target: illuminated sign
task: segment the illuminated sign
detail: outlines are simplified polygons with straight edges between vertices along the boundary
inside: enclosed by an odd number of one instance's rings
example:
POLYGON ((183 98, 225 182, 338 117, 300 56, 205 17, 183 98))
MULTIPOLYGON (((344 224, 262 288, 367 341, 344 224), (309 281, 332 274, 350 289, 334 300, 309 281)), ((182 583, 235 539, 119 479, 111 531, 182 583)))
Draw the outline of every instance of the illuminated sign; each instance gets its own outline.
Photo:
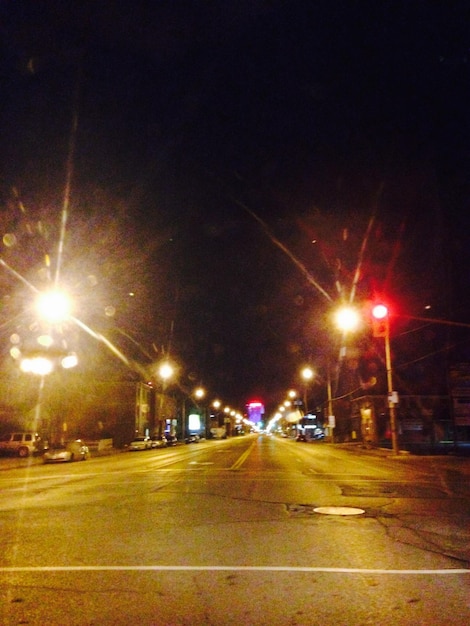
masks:
POLYGON ((258 423, 262 421, 262 417, 264 414, 265 410, 264 406, 261 402, 257 401, 251 401, 246 406, 248 419, 254 423, 258 423))
POLYGON ((191 432, 198 432, 201 428, 201 418, 199 414, 189 414, 188 419, 188 430, 191 432))

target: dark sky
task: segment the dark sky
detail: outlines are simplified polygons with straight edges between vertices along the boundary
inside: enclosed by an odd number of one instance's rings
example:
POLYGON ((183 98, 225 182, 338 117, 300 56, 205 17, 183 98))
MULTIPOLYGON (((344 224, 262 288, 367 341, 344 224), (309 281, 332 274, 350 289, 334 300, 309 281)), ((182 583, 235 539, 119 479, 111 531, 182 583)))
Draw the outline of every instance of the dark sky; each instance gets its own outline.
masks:
MULTIPOLYGON (((387 2, 290 2, 257 0, 206 2, 0 2, 1 72, 0 146, 3 233, 16 232, 18 244, 3 251, 4 258, 34 282, 44 251, 54 259, 67 173, 72 174, 63 275, 80 295, 81 317, 119 342, 126 334, 141 346, 135 355, 171 353, 181 364, 184 385, 200 382, 228 402, 240 405, 254 395, 278 403, 287 388, 297 384, 299 368, 307 361, 321 368, 338 346, 327 315, 335 303, 348 298, 369 222, 374 220, 366 243, 356 295, 358 302, 385 295, 400 312, 421 317, 429 305, 434 317, 468 322, 470 133, 469 122, 470 10, 467 2, 432 3, 414 0, 387 2), (72 133, 74 114, 79 122, 72 133)), ((2 287, 4 298, 13 289, 11 280, 2 287)))

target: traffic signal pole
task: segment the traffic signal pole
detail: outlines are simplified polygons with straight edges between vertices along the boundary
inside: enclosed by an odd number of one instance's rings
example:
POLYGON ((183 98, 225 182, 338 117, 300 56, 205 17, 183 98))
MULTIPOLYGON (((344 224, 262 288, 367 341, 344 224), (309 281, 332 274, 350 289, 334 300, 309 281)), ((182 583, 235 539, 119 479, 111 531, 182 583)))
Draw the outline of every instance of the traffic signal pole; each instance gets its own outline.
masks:
POLYGON ((387 379, 388 404, 390 420, 390 424, 392 439, 392 449, 395 454, 399 454, 398 436, 397 429, 396 408, 395 403, 393 400, 393 396, 394 392, 393 387, 392 366, 391 362, 390 339, 390 329, 389 316, 387 315, 385 319, 385 332, 384 336, 387 379))
POLYGON ((382 304, 378 304, 372 308, 373 324, 373 333, 375 337, 383 337, 385 346, 385 356, 387 379, 388 404, 390 421, 390 427, 392 438, 392 449, 395 454, 399 454, 396 408, 396 404, 394 400, 395 393, 393 389, 393 384, 392 367, 390 345, 390 314, 387 306, 382 304))

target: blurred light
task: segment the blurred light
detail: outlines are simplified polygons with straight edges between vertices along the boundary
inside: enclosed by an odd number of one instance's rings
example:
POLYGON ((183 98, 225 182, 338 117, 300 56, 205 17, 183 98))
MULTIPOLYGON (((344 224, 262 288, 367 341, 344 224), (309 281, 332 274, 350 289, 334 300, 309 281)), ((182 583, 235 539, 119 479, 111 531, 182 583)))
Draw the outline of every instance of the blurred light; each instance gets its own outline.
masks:
POLYGON ((26 358, 21 361, 20 367, 23 372, 42 376, 47 375, 52 372, 53 368, 53 364, 51 360, 44 357, 34 357, 30 358, 26 358))
POLYGON ((10 349, 10 355, 15 359, 19 359, 21 355, 21 352, 19 348, 15 346, 10 349))
POLYGON ((56 323, 66 320, 70 314, 71 305, 70 300, 64 293, 56 291, 41 293, 37 301, 37 309, 42 318, 52 323, 56 323))
POLYGON ((53 338, 49 335, 42 335, 37 338, 37 343, 42 346, 44 347, 48 347, 52 346, 53 342, 53 338))
POLYGON ((70 353, 61 360, 61 364, 64 369, 70 369, 74 367, 78 364, 78 359, 75 353, 70 353))
POLYGON ((373 307, 372 312, 373 317, 377 319, 383 319, 387 317, 388 315, 388 309, 385 305, 381 304, 378 304, 373 307))
POLYGON ((15 235, 11 233, 6 233, 3 237, 3 242, 6 247, 12 247, 17 244, 17 239, 15 235))
POLYGON ((199 414, 191 413, 188 417, 188 428, 189 432, 200 431, 201 427, 201 418, 199 414))
POLYGON ((335 321, 336 325, 340 330, 347 331, 355 330, 358 327, 360 319, 358 311, 352 307, 342 307, 335 312, 335 321))
POLYGON ((205 395, 205 390, 201 387, 199 388, 197 388, 194 392, 194 396, 198 399, 202 399, 205 395))
POLYGON ((173 376, 174 372, 174 368, 168 363, 164 363, 160 366, 159 370, 159 374, 160 376, 163 380, 167 380, 173 376))
POLYGON ((303 379, 307 381, 312 379, 314 375, 314 374, 313 370, 309 367, 305 367, 302 371, 301 374, 303 379))

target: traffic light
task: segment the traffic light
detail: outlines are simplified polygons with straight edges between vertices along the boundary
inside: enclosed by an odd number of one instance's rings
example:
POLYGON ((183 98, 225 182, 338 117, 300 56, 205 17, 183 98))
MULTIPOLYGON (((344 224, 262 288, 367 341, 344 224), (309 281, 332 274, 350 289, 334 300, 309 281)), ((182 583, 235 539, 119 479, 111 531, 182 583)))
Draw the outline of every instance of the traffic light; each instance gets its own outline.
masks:
POLYGON ((383 304, 376 304, 372 309, 372 329, 374 337, 386 337, 388 331, 389 317, 389 312, 387 307, 383 304))

